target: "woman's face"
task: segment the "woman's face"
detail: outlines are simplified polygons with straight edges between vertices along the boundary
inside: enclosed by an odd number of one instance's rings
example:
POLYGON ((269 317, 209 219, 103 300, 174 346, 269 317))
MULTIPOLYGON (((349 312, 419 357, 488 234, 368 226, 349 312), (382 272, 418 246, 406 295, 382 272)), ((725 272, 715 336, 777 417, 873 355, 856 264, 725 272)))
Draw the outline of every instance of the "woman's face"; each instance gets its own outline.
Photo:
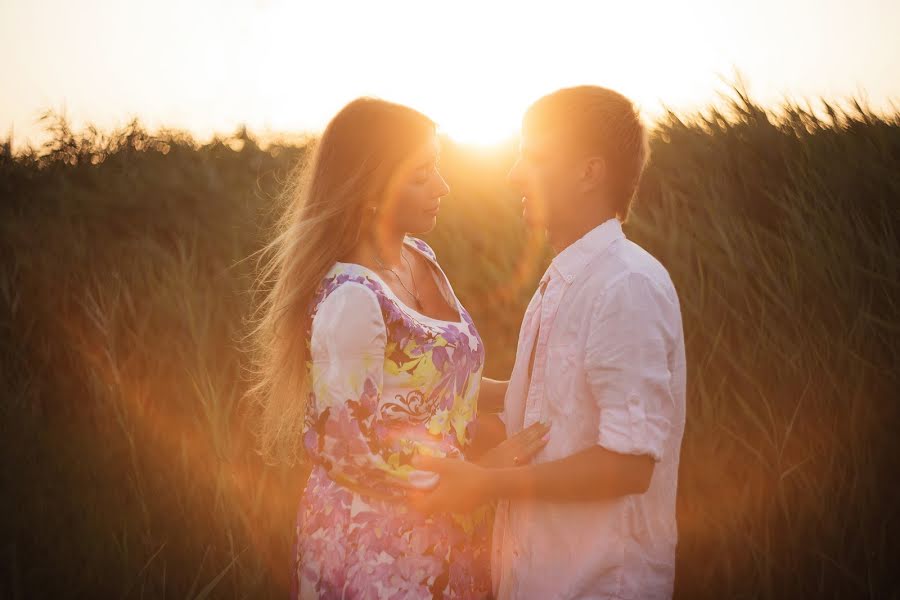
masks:
POLYGON ((434 228, 442 197, 449 193, 449 187, 438 171, 439 145, 438 138, 435 136, 418 148, 397 170, 385 201, 378 211, 382 213, 383 222, 389 223, 393 230, 413 234, 423 234, 434 228))

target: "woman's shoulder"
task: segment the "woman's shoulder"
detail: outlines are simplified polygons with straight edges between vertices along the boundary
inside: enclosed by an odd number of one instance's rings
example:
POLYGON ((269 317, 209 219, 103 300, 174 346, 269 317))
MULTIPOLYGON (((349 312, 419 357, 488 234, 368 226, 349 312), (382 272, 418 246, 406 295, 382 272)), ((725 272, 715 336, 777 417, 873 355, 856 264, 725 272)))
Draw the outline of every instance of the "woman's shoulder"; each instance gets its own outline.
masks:
POLYGON ((437 262, 437 258, 433 250, 430 245, 423 240, 419 238, 408 235, 406 235, 405 242, 412 245, 431 258, 433 261, 437 262))
POLYGON ((327 301, 328 305, 344 308, 367 309, 378 308, 383 294, 382 284, 362 267, 351 263, 336 263, 324 276, 318 287, 311 306, 314 312, 318 312, 327 301))
POLYGON ((360 354, 379 353, 386 339, 386 328, 377 285, 364 276, 347 273, 337 273, 325 278, 319 292, 318 300, 314 302, 309 326, 311 352, 314 361, 329 357, 341 359, 360 354))

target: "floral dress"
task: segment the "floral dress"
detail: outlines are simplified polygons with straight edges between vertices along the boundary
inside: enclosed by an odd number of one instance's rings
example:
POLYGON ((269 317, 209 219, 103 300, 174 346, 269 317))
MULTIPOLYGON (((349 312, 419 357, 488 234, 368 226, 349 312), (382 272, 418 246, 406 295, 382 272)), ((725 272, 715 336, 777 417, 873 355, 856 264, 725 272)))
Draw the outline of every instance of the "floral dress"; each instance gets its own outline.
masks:
POLYGON ((409 462, 415 453, 462 458, 473 437, 477 399, 484 360, 484 347, 471 319, 454 294, 430 247, 424 241, 406 236, 407 247, 424 255, 447 303, 457 308, 459 321, 445 321, 425 316, 404 304, 374 271, 354 263, 337 262, 323 279, 310 305, 310 387, 303 443, 313 467, 297 512, 293 558, 292 598, 484 598, 490 593, 490 562, 488 544, 492 507, 485 504, 471 513, 421 514, 404 499, 417 489, 434 483, 439 475, 414 469, 409 462))

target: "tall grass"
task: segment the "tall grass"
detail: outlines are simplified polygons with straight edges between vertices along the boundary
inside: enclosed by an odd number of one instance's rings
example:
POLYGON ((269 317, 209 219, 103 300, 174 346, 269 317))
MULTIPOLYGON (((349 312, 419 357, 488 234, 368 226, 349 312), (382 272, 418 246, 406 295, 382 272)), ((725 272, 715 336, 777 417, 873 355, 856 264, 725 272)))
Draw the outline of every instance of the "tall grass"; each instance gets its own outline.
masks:
MULTIPOLYGON (((267 468, 257 459, 238 400, 244 387, 239 341, 249 309, 253 262, 244 259, 261 245, 273 220, 273 199, 305 148, 286 144, 263 147, 246 131, 201 145, 179 131, 145 132, 137 122, 115 132, 71 131, 64 119, 47 115, 52 138, 44 147, 13 155, 10 140, 0 150, 0 254, 4 259, 0 273, 0 373, 6 393, 0 434, 2 457, 0 596, 273 597, 287 593, 294 510, 303 484, 303 470, 267 468)), ((651 162, 627 233, 668 267, 681 297, 688 356, 688 413, 679 485, 679 545, 676 596, 684 598, 900 597, 894 569, 897 552, 898 458, 898 233, 900 222, 900 116, 875 114, 861 106, 808 108, 786 103, 776 111, 763 110, 737 88, 729 107, 693 115, 668 114, 655 126, 651 162)), ((503 378, 511 368, 520 317, 550 254, 519 227, 519 203, 502 181, 515 153, 510 145, 485 154, 446 141, 441 167, 453 191, 429 240, 488 344, 487 374, 503 378)))

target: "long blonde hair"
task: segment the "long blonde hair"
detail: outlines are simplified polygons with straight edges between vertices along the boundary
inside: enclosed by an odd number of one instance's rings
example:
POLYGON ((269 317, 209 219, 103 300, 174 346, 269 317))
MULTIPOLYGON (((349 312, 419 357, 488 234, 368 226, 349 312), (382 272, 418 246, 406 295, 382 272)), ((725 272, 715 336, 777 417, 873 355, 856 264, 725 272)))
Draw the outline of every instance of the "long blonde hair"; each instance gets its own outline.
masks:
POLYGON ((259 266, 254 297, 258 302, 250 320, 249 345, 251 384, 245 395, 253 409, 257 450, 269 464, 285 463, 292 465, 303 456, 301 439, 309 391, 307 364, 309 353, 307 334, 309 305, 321 281, 336 261, 350 253, 362 236, 370 233, 373 221, 369 207, 382 205, 400 165, 419 147, 435 134, 435 122, 409 107, 374 98, 360 98, 351 102, 335 115, 324 130, 307 162, 298 165, 283 195, 283 206, 271 241, 259 251, 259 266))

